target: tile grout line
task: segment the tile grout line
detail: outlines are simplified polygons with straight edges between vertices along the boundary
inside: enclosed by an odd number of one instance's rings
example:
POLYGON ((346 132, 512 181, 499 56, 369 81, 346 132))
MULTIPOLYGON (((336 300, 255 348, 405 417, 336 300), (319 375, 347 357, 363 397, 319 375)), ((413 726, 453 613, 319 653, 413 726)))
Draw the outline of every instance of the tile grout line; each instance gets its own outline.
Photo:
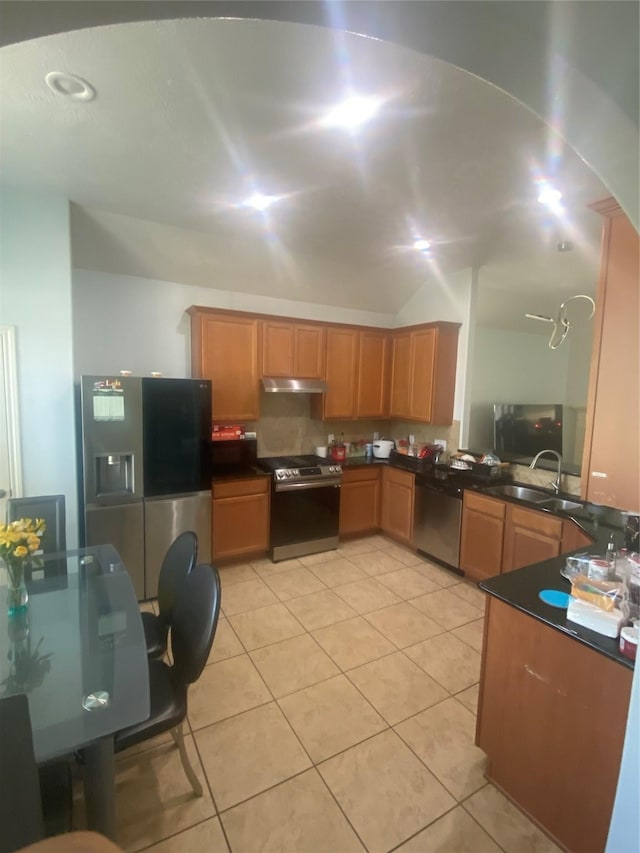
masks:
MULTIPOLYGON (((361 692, 357 686, 351 680, 348 676, 348 672, 358 668, 360 666, 364 666, 375 661, 383 659, 399 652, 404 654, 404 649, 400 649, 393 641, 382 632, 377 629, 375 625, 372 625, 367 618, 368 615, 372 613, 387 609, 405 601, 410 604, 410 599, 400 599, 399 601, 373 611, 369 611, 366 613, 360 613, 356 612, 356 616, 331 624, 340 624, 352 618, 363 618, 370 626, 384 637, 394 647, 394 651, 385 654, 373 659, 373 661, 365 661, 364 663, 345 669, 334 660, 331 655, 324 650, 312 632, 299 622, 295 615, 287 605, 287 603, 306 596, 302 596, 294 596, 287 599, 286 601, 280 600, 280 602, 290 614, 301 626, 303 633, 297 636, 309 635, 318 647, 337 667, 339 671, 339 674, 346 676, 348 681, 373 710, 381 720, 385 723, 385 727, 381 731, 377 732, 362 740, 357 742, 334 754, 325 758, 321 762, 315 763, 307 751, 284 711, 280 705, 279 699, 275 697, 270 687, 262 677, 253 660, 251 657, 251 652, 260 650, 258 649, 253 649, 249 650, 242 641, 229 620, 228 619, 229 625, 232 629, 234 635, 236 635, 241 646, 245 651, 258 675, 265 686, 268 692, 284 717, 290 730, 292 731, 296 739, 299 743, 304 753, 311 763, 311 768, 307 768, 299 773, 277 783, 273 786, 255 794, 240 803, 235 804, 228 809, 224 809, 222 812, 218 812, 212 790, 210 789, 212 800, 216 808, 216 812, 220 820, 220 823, 224 831, 224 826, 221 817, 222 814, 237 806, 247 802, 252 799, 282 784, 295 778, 310 769, 314 768, 322 780, 322 781, 325 786, 329 790, 330 794, 347 821, 347 822, 352 828, 354 832, 363 844, 366 850, 367 849, 359 835, 354 828, 331 790, 328 786, 322 775, 319 771, 319 765, 336 757, 337 756, 342 754, 352 748, 366 742, 367 741, 386 731, 392 731, 417 759, 438 782, 452 796, 456 803, 457 804, 451 808, 454 808, 461 804, 453 795, 433 772, 411 748, 404 740, 394 728, 377 710, 361 692)), ((433 681, 444 689, 447 694, 446 698, 441 700, 441 702, 435 703, 426 709, 422 709, 395 724, 395 725, 399 725, 409 719, 422 713, 430 707, 434 707, 450 698, 455 698, 455 694, 450 693, 449 691, 434 678, 433 681)), ((285 698, 301 691, 325 682, 338 676, 333 675, 326 679, 322 679, 312 685, 308 685, 290 693, 286 694, 279 698, 285 698)), ((286 638, 283 640, 276 641, 276 643, 270 643, 265 646, 259 648, 267 648, 272 645, 276 645, 281 642, 286 642, 291 639, 297 638, 295 636, 290 638, 286 638)), ((407 655, 404 657, 410 662, 417 666, 431 678, 434 677, 428 673, 407 655)), ((447 629, 442 626, 438 626, 443 628, 442 629, 441 633, 434 636, 441 636, 444 634, 451 633, 454 629, 447 629)), ((324 585, 325 589, 320 591, 334 591, 336 588, 328 587, 320 578, 316 578, 324 585)), ((207 783, 210 787, 208 778, 198 749, 198 753, 203 770, 207 779, 207 783)), ((432 824, 435 821, 431 821, 418 831, 419 833, 432 824)), ((224 719, 230 719, 243 713, 247 713, 244 711, 224 719)), ((231 846, 227 837, 226 832, 224 832, 225 837, 230 850, 231 850, 231 846)), ((254 707, 264 707, 268 702, 266 702, 254 707)), ((449 812, 446 812, 439 816, 435 820, 439 819, 449 812)), ((197 749, 197 744, 194 733, 194 743, 197 749)), ((374 579, 378 576, 367 576, 369 578, 374 579)), ((223 720, 221 720, 209 725, 214 725, 223 720)), ((405 648, 408 648, 416 644, 414 643, 405 648)), ((391 572, 402 569, 392 569, 391 572)), ((198 732, 208 727, 202 727, 198 732)), ((270 588, 268 584, 263 581, 266 586, 270 588)), ((403 568, 411 568, 408 566, 403 566, 403 568)), ((311 574, 316 577, 314 573, 311 570, 311 574)), ((232 659, 236 655, 226 659, 232 659)), ((404 843, 409 839, 405 839, 402 843, 404 843)), ((315 593, 308 593, 308 595, 312 595, 315 593)), ((380 584, 387 589, 384 584, 380 584)), ((467 686, 463 690, 469 689, 467 686)), ((242 611, 245 612, 253 612, 251 611, 242 611)), ((273 594, 277 596, 277 592, 273 594)), ((262 608, 254 608, 258 610, 262 608)), ((414 608, 420 612, 418 608, 414 608)), ((477 621, 473 619, 469 621, 477 621)), ((331 626, 323 626, 327 628, 331 626)), ((254 709, 246 709, 250 711, 254 709)), ((464 598, 459 600, 464 601, 464 598)), ((461 642, 465 643, 462 639, 461 642)), ((310 569, 306 570, 310 572, 310 569)), ((345 602, 348 606, 348 602, 345 602)), ((232 615, 238 615, 237 613, 232 615)), ((425 616, 427 614, 421 614, 425 616)), ((467 622, 462 624, 468 624, 467 622)), ((457 628, 462 626, 456 626, 457 628)), ((393 590, 391 590, 392 594, 393 590)))

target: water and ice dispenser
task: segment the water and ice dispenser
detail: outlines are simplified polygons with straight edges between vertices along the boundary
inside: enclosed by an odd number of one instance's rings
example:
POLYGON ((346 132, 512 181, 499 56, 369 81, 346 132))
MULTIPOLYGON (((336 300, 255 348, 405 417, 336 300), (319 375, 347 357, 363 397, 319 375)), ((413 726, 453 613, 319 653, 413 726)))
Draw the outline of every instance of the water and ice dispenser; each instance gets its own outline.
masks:
POLYGON ((120 495, 133 495, 135 490, 134 477, 134 453, 101 453, 94 456, 96 498, 120 495))

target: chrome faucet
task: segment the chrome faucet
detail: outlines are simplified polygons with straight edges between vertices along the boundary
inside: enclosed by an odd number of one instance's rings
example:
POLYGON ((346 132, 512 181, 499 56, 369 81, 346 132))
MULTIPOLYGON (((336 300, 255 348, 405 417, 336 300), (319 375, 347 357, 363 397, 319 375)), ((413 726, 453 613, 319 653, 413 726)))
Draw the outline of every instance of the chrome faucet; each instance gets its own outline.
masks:
POLYGON ((544 449, 536 454, 529 466, 532 471, 535 468, 539 458, 545 454, 551 454, 557 457, 558 463, 556 479, 549 484, 556 494, 558 494, 560 490, 561 478, 562 456, 556 451, 552 449, 544 449))

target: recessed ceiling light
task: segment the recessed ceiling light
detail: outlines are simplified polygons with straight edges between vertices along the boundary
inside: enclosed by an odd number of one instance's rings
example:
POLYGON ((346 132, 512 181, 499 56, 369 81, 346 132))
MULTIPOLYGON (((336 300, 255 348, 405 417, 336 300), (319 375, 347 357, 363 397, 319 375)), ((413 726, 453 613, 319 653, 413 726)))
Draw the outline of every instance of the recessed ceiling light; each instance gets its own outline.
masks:
POLYGON ((93 100, 96 96, 96 92, 92 85, 82 78, 76 75, 58 71, 51 71, 45 77, 45 81, 47 85, 54 93, 68 97, 76 101, 85 102, 93 100))
POLYGON ((271 195, 267 195, 260 193, 255 193, 244 201, 242 206, 251 208, 258 211, 263 211, 279 200, 280 196, 271 195))
POLYGON ((375 115, 381 106, 381 100, 377 98, 353 96, 336 106, 322 119, 321 124, 326 127, 338 127, 353 128, 362 124, 367 121, 375 115))
POLYGON ((422 253, 427 255, 431 253, 431 242, 423 238, 419 238, 414 241, 413 246, 416 250, 422 253))
POLYGON ((553 187, 546 181, 541 181, 537 199, 539 203, 544 204, 550 207, 557 207, 562 199, 562 193, 553 187))

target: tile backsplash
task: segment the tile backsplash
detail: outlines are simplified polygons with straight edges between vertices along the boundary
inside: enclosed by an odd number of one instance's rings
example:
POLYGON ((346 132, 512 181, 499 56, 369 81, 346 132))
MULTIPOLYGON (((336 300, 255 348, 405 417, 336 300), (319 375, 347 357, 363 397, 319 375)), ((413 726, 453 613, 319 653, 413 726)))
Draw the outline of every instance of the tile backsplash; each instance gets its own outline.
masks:
POLYGON ((378 432, 381 438, 402 439, 414 434, 417 442, 432 442, 436 438, 446 439, 448 450, 457 450, 460 426, 458 421, 447 427, 426 425, 398 420, 337 420, 325 421, 313 419, 310 412, 310 394, 273 394, 261 393, 261 417, 259 421, 246 424, 247 428, 257 431, 259 456, 271 456, 287 454, 312 453, 315 446, 327 444, 328 435, 332 433, 337 439, 343 437, 345 441, 354 442, 359 439, 371 440, 374 432, 378 432))
MULTIPOLYGON (((258 455, 262 457, 292 454, 312 454, 315 446, 327 444, 328 435, 332 433, 339 439, 342 435, 345 441, 354 442, 359 439, 371 440, 374 432, 378 432, 381 438, 402 439, 414 434, 418 443, 430 443, 438 439, 446 439, 448 452, 456 452, 459 446, 460 422, 455 420, 451 426, 434 426, 398 420, 325 421, 313 419, 310 412, 310 394, 269 394, 263 392, 261 398, 261 417, 259 421, 245 424, 248 429, 257 431, 258 455)), ((509 470, 516 481, 547 487, 554 476, 554 471, 539 469, 531 470, 526 466, 513 464, 509 470)), ((573 495, 580 495, 580 476, 562 475, 562 490, 573 495)))

